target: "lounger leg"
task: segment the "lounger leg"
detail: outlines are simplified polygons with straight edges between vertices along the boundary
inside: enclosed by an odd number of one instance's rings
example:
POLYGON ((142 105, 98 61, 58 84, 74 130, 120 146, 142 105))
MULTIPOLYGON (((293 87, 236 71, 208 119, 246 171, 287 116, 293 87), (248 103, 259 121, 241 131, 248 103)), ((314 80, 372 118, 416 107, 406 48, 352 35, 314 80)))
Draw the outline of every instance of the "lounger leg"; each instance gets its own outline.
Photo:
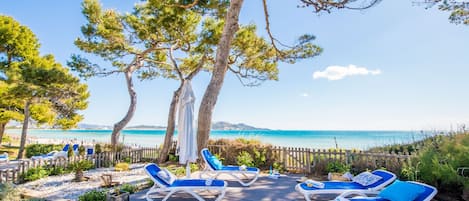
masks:
POLYGON ((220 189, 220 194, 216 199, 215 201, 221 201, 225 195, 226 191, 225 189, 221 190, 220 189))
POLYGON ((176 192, 178 191, 176 190, 172 190, 161 200, 163 201, 167 201, 170 197, 170 196, 176 192))
POLYGON ((194 197, 199 201, 206 201, 196 193, 194 191, 190 190, 186 190, 184 191, 190 194, 194 197))
MULTIPOLYGON (((230 175, 238 181, 238 183, 239 183, 243 186, 249 186, 255 182, 258 178, 259 174, 255 174, 254 178, 248 182, 246 183, 247 182, 243 182, 243 180, 239 177, 235 174, 237 173, 232 173, 228 174, 230 175)), ((245 175, 244 173, 241 174, 245 175)))

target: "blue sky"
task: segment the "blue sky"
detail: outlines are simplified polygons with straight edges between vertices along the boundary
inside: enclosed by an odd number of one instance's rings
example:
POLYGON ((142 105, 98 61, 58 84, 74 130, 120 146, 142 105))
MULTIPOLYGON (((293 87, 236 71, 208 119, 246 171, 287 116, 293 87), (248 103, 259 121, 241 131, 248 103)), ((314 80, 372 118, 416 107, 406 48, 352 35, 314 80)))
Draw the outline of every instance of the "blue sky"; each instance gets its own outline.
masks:
MULTIPOLYGON (((256 88, 243 87, 234 76, 228 75, 217 103, 213 117, 215 121, 241 122, 260 127, 296 130, 401 130, 446 129, 461 123, 469 123, 468 91, 469 59, 469 26, 449 24, 447 13, 412 5, 409 0, 387 0, 367 11, 341 11, 318 15, 307 9, 297 8, 297 1, 269 1, 272 31, 277 38, 286 43, 293 42, 297 36, 306 33, 314 34, 317 38, 315 42, 325 50, 320 56, 294 64, 280 64, 279 81, 269 81, 256 88), (313 79, 313 74, 319 71, 317 79, 313 79)), ((64 64, 71 54, 80 52, 72 43, 80 34, 80 26, 86 22, 81 13, 80 1, 51 1, 20 0, 12 1, 0 0, 0 13, 12 16, 22 24, 30 27, 42 43, 41 52, 54 54, 58 60, 64 64)), ((127 110, 129 101, 122 74, 105 78, 94 78, 87 81, 91 94, 89 107, 84 113, 86 123, 111 125, 121 119, 127 110)), ((156 80, 135 83, 138 94, 137 112, 129 125, 165 125, 172 92, 177 88, 178 82, 171 80, 156 80)), ((256 23, 260 34, 265 35, 263 14, 261 1, 245 0, 240 19, 243 24, 256 23)), ((207 72, 194 79, 193 86, 197 97, 196 108, 211 77, 207 72)), ((122 12, 130 11, 135 1, 115 1, 107 0, 101 2, 105 8, 114 8, 122 12)))

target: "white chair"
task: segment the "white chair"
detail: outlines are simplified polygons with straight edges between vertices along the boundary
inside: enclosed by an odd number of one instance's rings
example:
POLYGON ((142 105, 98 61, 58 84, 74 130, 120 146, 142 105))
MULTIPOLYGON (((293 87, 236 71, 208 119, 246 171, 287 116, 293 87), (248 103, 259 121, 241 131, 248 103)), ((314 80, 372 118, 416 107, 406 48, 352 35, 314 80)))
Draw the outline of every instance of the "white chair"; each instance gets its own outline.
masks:
MULTIPOLYGON (((375 196, 370 196, 365 194, 365 193, 358 191, 348 191, 343 193, 334 199, 334 201, 383 201, 391 199, 389 198, 383 198, 379 193, 375 196)), ((410 183, 415 184, 421 187, 423 190, 422 192, 417 194, 416 196, 418 196, 412 201, 431 201, 433 197, 437 194, 437 190, 435 187, 422 183, 410 181, 408 182, 403 182, 406 183, 410 183)), ((408 191, 410 192, 403 191, 399 189, 396 193, 390 192, 393 194, 401 194, 412 193, 410 189, 408 191)), ((389 186, 384 189, 392 188, 393 183, 389 186)))
MULTIPOLYGON (((168 200, 174 193, 179 192, 184 192, 188 193, 194 197, 199 201, 205 201, 201 196, 196 193, 196 191, 203 190, 214 190, 220 192, 220 194, 215 201, 221 201, 225 194, 227 183, 221 180, 212 180, 208 186, 207 184, 207 180, 199 179, 176 179, 169 183, 165 178, 161 178, 160 173, 164 171, 155 164, 151 163, 145 166, 144 168, 146 172, 150 177, 154 183, 154 186, 150 188, 146 195, 146 201, 153 201, 150 197, 151 194, 156 193, 166 194, 162 201, 168 200)), ((171 177, 175 178, 177 177, 169 173, 171 177)))
POLYGON ((308 187, 307 183, 301 183, 296 185, 295 188, 298 192, 302 193, 307 201, 311 201, 311 195, 330 194, 340 194, 344 192, 351 191, 366 193, 375 193, 393 182, 397 178, 395 174, 384 170, 376 170, 370 173, 374 174, 382 178, 373 183, 365 186, 353 181, 341 182, 343 181, 322 181, 324 188, 308 187))
POLYGON ((238 166, 226 166, 219 164, 215 164, 218 160, 207 148, 201 149, 201 154, 206 164, 204 171, 202 171, 199 177, 202 178, 206 175, 215 180, 219 175, 224 174, 230 175, 232 177, 243 186, 248 186, 255 182, 258 178, 260 170, 255 167, 245 167, 245 168, 238 166), (243 175, 245 179, 251 179, 247 181, 249 182, 244 182, 238 175, 243 175))

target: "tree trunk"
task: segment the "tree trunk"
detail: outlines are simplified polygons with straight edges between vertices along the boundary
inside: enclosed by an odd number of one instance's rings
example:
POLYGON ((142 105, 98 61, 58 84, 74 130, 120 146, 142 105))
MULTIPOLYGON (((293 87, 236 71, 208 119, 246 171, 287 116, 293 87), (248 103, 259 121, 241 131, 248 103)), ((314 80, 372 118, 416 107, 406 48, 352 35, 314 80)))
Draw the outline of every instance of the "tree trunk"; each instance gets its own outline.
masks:
POLYGON ((22 159, 26 141, 27 135, 27 131, 29 123, 30 114, 29 110, 30 102, 29 100, 25 102, 24 109, 24 117, 22 129, 20 145, 17 157, 17 159, 22 159))
POLYGON ((216 59, 212 77, 201 102, 198 115, 198 128, 197 132, 198 150, 200 150, 206 147, 209 137, 211 125, 213 109, 214 109, 217 99, 224 81, 225 76, 227 69, 227 64, 231 43, 234 36, 239 27, 238 23, 239 19, 239 14, 244 0, 231 0, 229 9, 226 17, 222 35, 217 48, 216 59))
POLYGON ((2 139, 4 135, 5 129, 7 123, 0 123, 0 147, 2 143, 2 139))
POLYGON ((177 103, 179 102, 180 92, 181 94, 183 83, 185 82, 181 81, 181 83, 179 87, 173 94, 172 100, 170 106, 168 117, 167 128, 164 142, 163 147, 160 153, 159 162, 162 163, 166 161, 171 147, 175 129, 175 123, 177 107, 177 103))
POLYGON ((134 114, 136 109, 137 99, 137 95, 133 85, 132 76, 132 71, 127 71, 126 73, 125 71, 125 76, 127 84, 128 91, 130 98, 130 104, 127 112, 123 119, 114 125, 111 137, 111 143, 113 147, 114 150, 116 150, 116 145, 118 144, 120 133, 122 130, 128 123, 132 118, 134 114))

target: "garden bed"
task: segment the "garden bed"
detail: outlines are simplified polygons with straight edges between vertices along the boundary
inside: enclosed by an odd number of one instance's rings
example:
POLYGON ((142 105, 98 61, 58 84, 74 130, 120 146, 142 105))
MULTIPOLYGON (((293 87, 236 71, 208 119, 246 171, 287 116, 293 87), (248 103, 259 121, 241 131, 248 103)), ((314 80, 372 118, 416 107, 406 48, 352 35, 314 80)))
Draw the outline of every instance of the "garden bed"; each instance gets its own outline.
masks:
POLYGON ((49 200, 77 200, 79 196, 90 190, 96 190, 105 189, 100 186, 104 183, 99 176, 106 174, 111 174, 114 180, 123 183, 128 183, 138 185, 146 182, 148 177, 143 170, 144 164, 132 164, 129 171, 117 172, 112 170, 115 168, 102 168, 85 171, 84 176, 88 177, 89 181, 75 182, 73 180, 75 176, 73 173, 59 176, 52 176, 23 184, 16 187, 27 197, 42 198, 49 200))

